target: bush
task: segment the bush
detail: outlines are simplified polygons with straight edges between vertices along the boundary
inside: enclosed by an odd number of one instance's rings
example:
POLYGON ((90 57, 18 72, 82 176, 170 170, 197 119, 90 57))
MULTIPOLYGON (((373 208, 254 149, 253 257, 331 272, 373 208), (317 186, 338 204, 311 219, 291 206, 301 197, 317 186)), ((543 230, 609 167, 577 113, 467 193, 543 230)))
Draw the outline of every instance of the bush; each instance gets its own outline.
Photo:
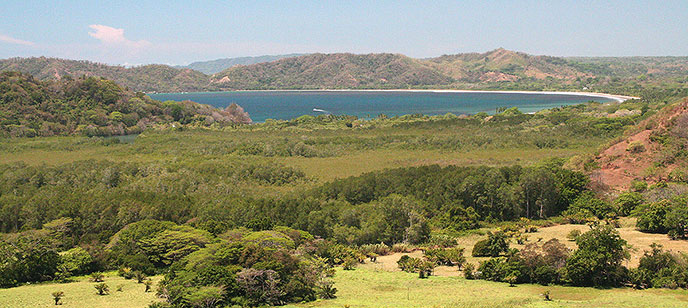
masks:
POLYGON ((109 287, 107 284, 103 283, 100 283, 96 285, 93 287, 97 290, 97 294, 100 295, 105 295, 109 294, 109 287))
POLYGON ((465 279, 469 279, 470 280, 475 279, 474 273, 475 267, 472 263, 466 263, 463 270, 464 276, 465 279))
POLYGON ((64 252, 60 253, 60 261, 67 271, 74 275, 82 275, 90 272, 94 261, 91 255, 87 251, 80 247, 76 247, 64 252))
POLYGON ((637 154, 637 153, 641 153, 645 151, 645 147, 643 143, 639 141, 633 141, 627 146, 626 151, 637 154))
POLYGON ((342 265, 344 270, 354 270, 356 265, 358 264, 357 260, 352 257, 346 257, 343 261, 342 265))
POLYGON ((410 257, 407 255, 403 255, 397 262, 399 268, 403 271, 407 272, 411 272, 411 273, 419 271, 422 265, 423 262, 424 261, 418 258, 410 257))
POLYGON ((627 192, 619 195, 614 201, 615 208, 617 213, 621 216, 627 216, 631 214, 635 208, 639 206, 644 202, 643 198, 641 194, 637 192, 627 192))
POLYGON ((509 244, 506 237, 504 233, 498 231, 493 233, 488 231, 488 239, 482 240, 477 242, 474 246, 472 252, 472 256, 477 257, 496 257, 502 254, 507 252, 509 248, 509 244))
POLYGON ((448 249, 437 248, 433 249, 425 249, 425 257, 430 261, 438 265, 456 265, 460 269, 465 261, 464 252, 464 248, 450 248, 448 249))
POLYGON ((580 236, 582 232, 581 231, 577 229, 573 229, 568 233, 567 237, 569 241, 576 241, 579 236, 580 236))
POLYGON ((637 180, 632 180, 630 184, 630 187, 631 191, 636 192, 642 192, 648 189, 648 185, 646 182, 637 180))
POLYGON ((57 292, 52 292, 52 294, 51 294, 53 298, 55 305, 59 305, 61 304, 60 302, 61 300, 64 296, 64 292, 62 291, 55 291, 57 292))
POLYGON ((574 215, 580 213, 585 217, 590 217, 590 213, 598 219, 603 219, 615 216, 615 211, 611 204, 607 202, 600 199, 596 198, 592 192, 588 192, 581 195, 569 208, 564 214, 567 215, 574 215))
POLYGON ((666 216, 671 207, 671 202, 668 200, 663 200, 661 201, 643 205, 638 207, 635 212, 638 217, 636 224, 636 226, 640 231, 658 233, 666 233, 667 229, 665 223, 666 216))
POLYGON ((627 279, 627 269, 620 264, 629 256, 626 248, 627 242, 620 237, 619 232, 610 226, 598 226, 579 236, 576 240, 579 248, 572 255, 567 261, 565 267, 566 277, 573 285, 580 286, 615 286, 619 285, 627 279))
POLYGON ((104 274, 101 272, 94 272, 90 274, 90 276, 89 280, 92 282, 103 282, 104 280, 104 274))

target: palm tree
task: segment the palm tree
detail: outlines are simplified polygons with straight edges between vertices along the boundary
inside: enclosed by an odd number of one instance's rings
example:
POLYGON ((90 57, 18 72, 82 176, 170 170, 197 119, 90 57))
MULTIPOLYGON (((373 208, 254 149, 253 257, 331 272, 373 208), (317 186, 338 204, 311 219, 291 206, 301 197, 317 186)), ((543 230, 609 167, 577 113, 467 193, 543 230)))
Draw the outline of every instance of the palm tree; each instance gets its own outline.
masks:
POLYGON ((61 304, 60 302, 62 298, 63 296, 64 298, 64 292, 62 291, 55 291, 57 292, 53 292, 52 295, 55 302, 55 305, 59 305, 61 304))
POLYGON ((95 289, 98 291, 98 295, 105 295, 109 293, 109 288, 107 284, 103 283, 98 283, 100 284, 95 285, 95 289))

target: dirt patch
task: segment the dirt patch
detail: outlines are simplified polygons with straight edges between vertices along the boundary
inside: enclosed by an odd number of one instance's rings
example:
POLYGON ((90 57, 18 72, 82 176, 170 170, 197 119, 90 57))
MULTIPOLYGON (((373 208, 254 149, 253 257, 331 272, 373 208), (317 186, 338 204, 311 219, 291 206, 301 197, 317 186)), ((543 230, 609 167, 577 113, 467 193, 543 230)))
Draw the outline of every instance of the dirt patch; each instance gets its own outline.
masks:
POLYGON ((652 183, 662 180, 666 180, 666 175, 678 166, 678 161, 654 172, 648 172, 650 167, 656 162, 661 154, 661 145, 651 140, 652 133, 670 130, 676 117, 688 113, 688 99, 676 105, 664 109, 654 116, 642 122, 637 126, 643 129, 635 132, 604 150, 596 157, 596 161, 601 168, 591 174, 592 181, 596 181, 613 190, 622 191, 628 189, 632 180, 642 180, 652 183), (633 150, 634 146, 638 150, 633 150))

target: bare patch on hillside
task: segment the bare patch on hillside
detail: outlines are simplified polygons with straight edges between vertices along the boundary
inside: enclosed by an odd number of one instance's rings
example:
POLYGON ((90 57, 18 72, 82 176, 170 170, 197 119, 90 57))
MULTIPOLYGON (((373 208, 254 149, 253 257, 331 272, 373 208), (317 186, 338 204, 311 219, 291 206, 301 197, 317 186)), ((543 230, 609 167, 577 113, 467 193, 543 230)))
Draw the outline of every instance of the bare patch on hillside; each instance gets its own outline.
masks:
POLYGON ((688 130, 684 126, 684 122, 688 123, 688 99, 678 104, 667 108, 651 118, 640 123, 641 130, 633 133, 604 150, 595 158, 600 168, 592 174, 592 179, 611 189, 620 191, 628 189, 632 180, 642 180, 652 183, 665 180, 670 172, 680 166, 683 162, 679 159, 673 160, 667 158, 668 153, 664 149, 662 144, 653 139, 653 136, 670 135, 675 138, 688 140, 688 130), (662 167, 657 167, 659 162, 662 167))

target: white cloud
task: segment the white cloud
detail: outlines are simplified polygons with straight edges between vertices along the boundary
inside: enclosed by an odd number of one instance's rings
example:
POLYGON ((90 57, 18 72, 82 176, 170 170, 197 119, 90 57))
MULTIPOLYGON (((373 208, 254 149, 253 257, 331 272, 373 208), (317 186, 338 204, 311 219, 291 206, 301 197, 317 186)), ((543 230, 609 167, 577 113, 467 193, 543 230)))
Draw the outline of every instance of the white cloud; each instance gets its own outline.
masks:
POLYGON ((124 29, 119 29, 103 25, 89 25, 90 28, 94 30, 94 32, 89 32, 88 34, 93 37, 99 40, 103 43, 109 45, 114 45, 126 47, 136 49, 149 46, 151 43, 144 40, 134 41, 127 39, 124 35, 124 29))
POLYGON ((35 45, 33 42, 17 39, 0 33, 0 42, 3 42, 13 44, 23 45, 27 46, 31 46, 35 45))

